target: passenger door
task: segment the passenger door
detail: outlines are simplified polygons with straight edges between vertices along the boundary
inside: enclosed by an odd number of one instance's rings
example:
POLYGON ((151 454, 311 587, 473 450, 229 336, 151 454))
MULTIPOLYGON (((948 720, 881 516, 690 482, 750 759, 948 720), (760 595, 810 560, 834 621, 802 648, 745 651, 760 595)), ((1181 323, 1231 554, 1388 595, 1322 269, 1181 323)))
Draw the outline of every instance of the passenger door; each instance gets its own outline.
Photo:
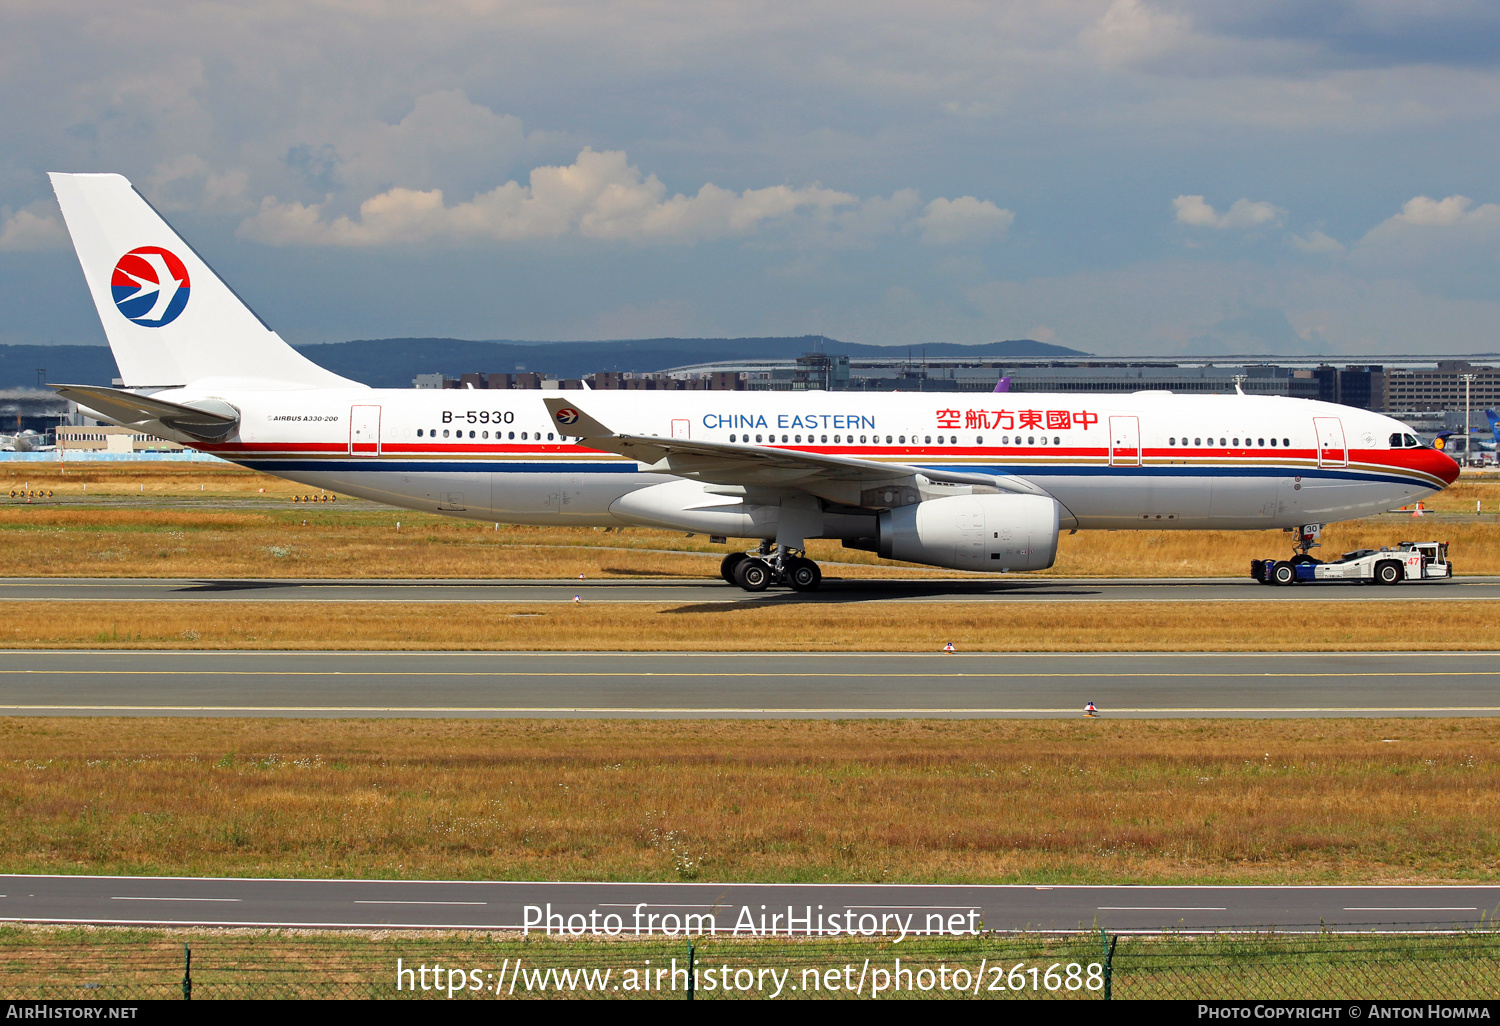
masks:
POLYGON ((1318 442, 1318 467, 1345 467, 1348 463, 1346 443, 1341 421, 1338 417, 1321 417, 1313 419, 1318 442))
POLYGON ((1141 466, 1139 419, 1134 416, 1110 416, 1109 420, 1110 442, 1109 462, 1111 466, 1141 466))
POLYGON ((377 405, 357 405, 350 408, 350 454, 355 456, 376 457, 380 455, 380 433, 381 407, 377 405))

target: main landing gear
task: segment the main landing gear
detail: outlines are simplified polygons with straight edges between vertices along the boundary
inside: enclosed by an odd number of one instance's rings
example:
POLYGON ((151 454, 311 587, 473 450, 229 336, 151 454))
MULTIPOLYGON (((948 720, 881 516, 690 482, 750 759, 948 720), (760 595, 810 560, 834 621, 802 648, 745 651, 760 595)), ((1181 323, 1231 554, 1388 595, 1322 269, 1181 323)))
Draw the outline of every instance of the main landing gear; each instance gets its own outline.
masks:
POLYGON ((761 592, 773 585, 786 585, 799 592, 811 592, 820 586, 822 574, 816 563, 801 554, 795 554, 790 550, 779 547, 773 552, 769 544, 763 544, 758 551, 750 553, 738 552, 727 555, 721 563, 721 578, 750 592, 761 592))

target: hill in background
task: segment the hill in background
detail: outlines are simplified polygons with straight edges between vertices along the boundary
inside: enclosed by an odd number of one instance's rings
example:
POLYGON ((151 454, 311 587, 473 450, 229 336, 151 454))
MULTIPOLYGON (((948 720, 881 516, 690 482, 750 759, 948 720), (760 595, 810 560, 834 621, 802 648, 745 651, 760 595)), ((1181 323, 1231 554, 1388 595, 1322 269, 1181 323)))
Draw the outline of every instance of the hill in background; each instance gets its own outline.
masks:
MULTIPOLYGON (((409 387, 415 374, 440 372, 452 377, 464 372, 507 373, 521 369, 569 379, 604 371, 647 372, 700 363, 757 359, 791 359, 816 349, 835 355, 905 358, 908 348, 863 345, 812 336, 730 339, 668 338, 588 342, 533 343, 506 341, 485 342, 450 339, 396 339, 355 341, 300 347, 309 358, 335 372, 377 387, 409 387)), ((923 348, 928 356, 1011 359, 1086 355, 1072 349, 1029 340, 1015 340, 980 345, 932 344, 910 349, 914 358, 920 358, 923 348)))
MULTIPOLYGON (((645 372, 714 361, 790 358, 818 349, 837 356, 905 358, 908 348, 854 344, 815 336, 732 339, 668 338, 589 342, 478 341, 440 338, 418 338, 363 340, 302 346, 300 350, 316 363, 346 377, 376 387, 409 387, 416 374, 442 373, 453 378, 464 372, 513 372, 519 369, 570 378, 603 371, 645 372)), ((39 369, 44 369, 43 380, 54 383, 107 384, 119 375, 107 346, 55 345, 0 345, 0 388, 37 387, 39 369)), ((1004 359, 1086 356, 1073 349, 1030 340, 1014 340, 975 345, 940 343, 910 348, 912 356, 1004 359)))

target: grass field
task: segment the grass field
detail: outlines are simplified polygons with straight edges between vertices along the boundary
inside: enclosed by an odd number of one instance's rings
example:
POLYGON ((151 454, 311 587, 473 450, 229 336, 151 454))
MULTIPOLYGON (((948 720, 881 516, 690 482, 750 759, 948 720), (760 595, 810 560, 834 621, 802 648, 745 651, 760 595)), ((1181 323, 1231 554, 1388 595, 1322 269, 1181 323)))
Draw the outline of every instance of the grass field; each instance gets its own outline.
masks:
POLYGON ((1269 602, 1027 603, 809 603, 791 599, 755 605, 713 601, 689 605, 590 603, 388 603, 201 602, 28 603, 26 615, 0 626, 0 650, 45 648, 582 651, 936 651, 950 641, 961 651, 1486 651, 1500 648, 1500 621, 1491 602, 1297 603, 1269 602))
MULTIPOLYGON (((576 996, 685 998, 689 953, 686 939, 554 940, 466 932, 338 932, 246 930, 0 927, 0 990, 13 999, 181 1000, 185 946, 192 949, 192 998, 531 998, 576 996), (664 969, 661 990, 642 988, 646 966, 664 969), (403 967, 419 970, 397 984, 397 959, 403 967)), ((1104 996, 1104 947, 1098 935, 1029 935, 950 938, 776 940, 698 936, 694 942, 695 999, 797 997, 1048 998, 1098 1000, 1104 996)), ((1500 939, 1490 932, 1457 936, 1230 935, 1202 937, 1120 937, 1110 967, 1113 998, 1237 999, 1471 999, 1500 997, 1500 939)))
MULTIPOLYGON (((569 578, 714 577, 721 556, 735 546, 711 545, 706 537, 642 529, 541 528, 505 526, 381 508, 293 504, 290 497, 316 491, 242 469, 199 465, 86 465, 84 469, 25 464, 8 488, 49 489, 59 496, 213 501, 218 508, 116 508, 8 500, 0 510, 0 576, 40 576, 569 578)), ((1291 538, 1283 532, 1120 532, 1082 532, 1061 537, 1054 576, 1242 576, 1250 559, 1291 553, 1291 538)), ((1429 504, 1436 509, 1470 512, 1477 497, 1491 513, 1471 520, 1430 520, 1390 517, 1334 525, 1325 532, 1323 554, 1417 539, 1448 539, 1460 574, 1500 573, 1500 480, 1462 481, 1429 504)), ((828 541, 813 541, 808 550, 830 577, 929 576, 955 573, 900 564, 828 541)))
POLYGON ((359 721, 15 718, 0 720, 0 869, 5 872, 490 879, 1175 883, 1427 883, 1491 880, 1500 868, 1500 723, 1494 720, 1140 721, 359 721))

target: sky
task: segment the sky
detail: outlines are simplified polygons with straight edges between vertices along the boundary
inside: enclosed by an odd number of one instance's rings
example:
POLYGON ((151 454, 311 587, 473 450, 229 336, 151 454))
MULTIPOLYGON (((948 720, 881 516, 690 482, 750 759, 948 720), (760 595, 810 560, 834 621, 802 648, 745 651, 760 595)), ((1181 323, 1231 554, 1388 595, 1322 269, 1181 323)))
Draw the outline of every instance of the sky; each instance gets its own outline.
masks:
POLYGON ((541 340, 818 334, 881 346, 1033 338, 1104 355, 1460 353, 1500 351, 1500 5, 1474 0, 1127 0, 764 2, 745 0, 267 0, 0 1, 0 343, 103 343, 45 175, 50 170, 125 173, 270 325, 293 343, 413 336, 541 340))

